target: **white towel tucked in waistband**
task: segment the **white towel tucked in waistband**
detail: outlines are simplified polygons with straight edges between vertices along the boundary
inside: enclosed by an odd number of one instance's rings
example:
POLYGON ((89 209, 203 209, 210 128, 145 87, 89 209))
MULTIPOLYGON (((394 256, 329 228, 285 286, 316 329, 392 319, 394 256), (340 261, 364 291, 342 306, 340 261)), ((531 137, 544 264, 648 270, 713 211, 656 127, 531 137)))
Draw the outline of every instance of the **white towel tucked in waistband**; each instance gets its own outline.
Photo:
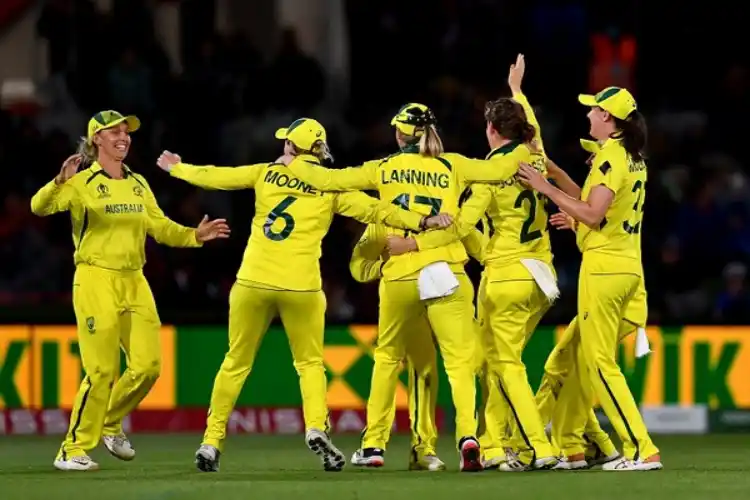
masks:
POLYGON ((450 296, 457 290, 459 283, 447 262, 437 262, 425 266, 420 272, 418 280, 418 287, 420 296, 420 300, 425 300, 442 297, 450 296))
POLYGON ((521 263, 525 266, 532 276, 549 301, 553 302, 559 297, 560 293, 554 273, 546 263, 540 260, 534 259, 521 259, 521 263))

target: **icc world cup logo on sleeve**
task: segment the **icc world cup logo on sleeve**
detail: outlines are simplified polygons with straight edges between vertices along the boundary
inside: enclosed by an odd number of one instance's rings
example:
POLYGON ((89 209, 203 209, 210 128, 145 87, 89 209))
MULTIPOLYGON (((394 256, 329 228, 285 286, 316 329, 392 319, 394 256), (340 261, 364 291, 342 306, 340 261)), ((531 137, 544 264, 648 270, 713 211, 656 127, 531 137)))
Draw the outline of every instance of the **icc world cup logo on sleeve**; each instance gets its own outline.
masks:
POLYGON ((135 186, 133 189, 133 193, 134 195, 139 197, 143 197, 143 191, 141 186, 135 186))
POLYGON ((105 184, 101 183, 97 185, 97 191, 100 199, 101 198, 106 198, 110 197, 109 189, 105 184))

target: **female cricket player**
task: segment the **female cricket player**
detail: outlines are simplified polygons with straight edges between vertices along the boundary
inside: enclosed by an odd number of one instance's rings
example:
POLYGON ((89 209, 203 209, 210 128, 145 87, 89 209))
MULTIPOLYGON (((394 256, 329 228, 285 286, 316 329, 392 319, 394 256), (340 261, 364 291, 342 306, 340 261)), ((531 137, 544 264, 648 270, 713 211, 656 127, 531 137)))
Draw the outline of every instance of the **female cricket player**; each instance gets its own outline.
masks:
POLYGON ((578 101, 589 107, 590 135, 602 144, 594 159, 579 200, 553 186, 534 169, 526 165, 519 168, 519 175, 529 186, 552 200, 559 208, 577 221, 577 242, 582 254, 578 296, 578 325, 580 333, 577 349, 578 360, 564 385, 578 379, 582 395, 569 400, 561 397, 558 403, 568 407, 568 417, 561 425, 561 446, 564 456, 573 457, 583 452, 577 440, 570 439, 583 426, 596 396, 623 443, 624 457, 603 465, 604 470, 653 470, 662 468, 659 451, 652 441, 615 357, 620 334, 620 323, 643 278, 639 235, 641 231, 647 172, 643 151, 646 141, 645 120, 638 110, 635 99, 626 89, 610 87, 594 95, 580 95, 578 101))
MULTIPOLYGON (((476 336, 472 312, 473 287, 462 266, 468 258, 463 245, 457 240, 450 244, 424 251, 393 257, 383 267, 384 295, 388 300, 380 303, 380 321, 373 379, 368 405, 367 426, 362 443, 363 449, 382 450, 385 446, 385 432, 382 426, 392 408, 400 362, 405 357, 406 341, 403 325, 426 313, 444 359, 456 411, 456 438, 460 455, 460 470, 468 472, 482 470, 480 446, 476 439, 477 423, 475 412, 475 348, 476 336)), ((435 215, 442 211, 450 215, 456 215, 461 195, 467 185, 480 182, 502 182, 516 172, 519 161, 531 158, 526 147, 513 154, 498 157, 494 162, 472 160, 457 154, 445 154, 432 111, 424 104, 410 103, 401 108, 391 121, 400 151, 384 159, 369 161, 358 167, 335 170, 322 168, 297 159, 288 164, 293 174, 314 187, 323 191, 378 190, 381 199, 427 214, 435 215)))
MULTIPOLYGON (((331 224, 334 214, 346 215, 366 223, 386 223, 402 229, 420 230, 430 227, 440 227, 441 217, 426 217, 374 199, 363 193, 323 193, 299 179, 282 163, 265 163, 240 167, 196 167, 181 163, 180 156, 164 151, 157 164, 175 177, 204 188, 228 190, 254 188, 256 194, 255 211, 250 238, 229 299, 229 349, 215 380, 204 439, 196 454, 196 466, 204 472, 217 471, 231 411, 251 369, 262 338, 275 316, 279 315, 288 336, 296 370, 299 376, 306 430, 305 442, 310 449, 321 458, 325 471, 340 471, 345 464, 344 455, 333 444, 328 433, 325 368, 323 362, 324 319, 326 302, 321 286, 319 262, 322 240, 331 224)), ((320 165, 321 161, 331 158, 323 126, 314 119, 302 118, 276 132, 276 138, 285 140, 285 154, 305 163, 320 165)))
POLYGON ((151 291, 142 271, 145 261, 145 241, 147 233, 163 244, 179 247, 199 247, 204 242, 229 236, 229 229, 224 219, 209 221, 205 216, 197 228, 184 227, 168 219, 161 210, 146 180, 123 163, 131 144, 130 134, 140 127, 139 119, 110 110, 98 113, 89 121, 87 137, 83 138, 78 153, 65 161, 59 174, 35 194, 31 201, 32 212, 40 217, 69 210, 72 219, 76 269, 73 286, 73 302, 77 323, 82 365, 86 372, 72 408, 69 430, 53 465, 60 470, 84 471, 97 469, 99 465, 88 456, 88 451, 96 447, 101 438, 110 453, 121 460, 132 460, 136 453, 122 430, 122 419, 138 406, 159 377, 161 359, 159 318, 151 291), (127 356, 127 368, 116 383, 120 362, 119 345, 127 356), (90 163, 90 168, 79 172, 79 166, 90 163))
MULTIPOLYGON (((426 316, 421 314, 411 325, 403 325, 407 329, 403 334, 407 336, 406 351, 408 379, 409 407, 412 437, 409 464, 409 470, 423 470, 434 471, 445 470, 445 464, 436 454, 438 431, 435 419, 435 410, 438 390, 437 355, 433 341, 433 334, 426 316)), ((369 282, 382 279, 382 268, 389 257, 387 251, 387 237, 394 232, 381 225, 369 225, 354 249, 350 263, 350 270, 354 279, 360 282, 369 282)), ((353 465, 372 467, 380 467, 384 465, 384 450, 358 449, 353 455, 351 461, 353 465)), ((483 234, 476 229, 463 240, 467 253, 481 263, 483 259, 486 242, 483 234)), ((386 435, 383 440, 388 442, 396 407, 388 416, 388 421, 378 427, 385 429, 386 435)), ((381 280, 380 293, 380 301, 388 301, 387 297, 383 297, 384 287, 381 280)))
MULTIPOLYGON (((432 232, 398 241, 391 239, 391 255, 407 250, 421 252, 460 238, 487 212, 494 229, 487 251, 484 289, 480 291, 485 314, 493 334, 495 349, 489 362, 490 368, 497 376, 506 407, 501 416, 503 423, 511 415, 510 425, 518 425, 522 440, 510 444, 515 449, 527 452, 526 465, 510 459, 497 467, 501 471, 521 471, 554 466, 557 461, 537 408, 522 358, 523 350, 541 318, 559 293, 552 265, 552 255, 547 229, 547 214, 542 198, 526 187, 511 173, 501 185, 472 186, 472 199, 477 198, 476 203, 462 209, 456 225, 445 230, 432 232)), ((521 87, 525 66, 524 56, 519 54, 515 64, 510 67, 508 81, 514 98, 504 98, 488 103, 485 112, 487 139, 492 150, 487 157, 488 162, 521 152, 528 160, 516 160, 534 162, 535 168, 546 171, 544 151, 538 123, 521 87)))

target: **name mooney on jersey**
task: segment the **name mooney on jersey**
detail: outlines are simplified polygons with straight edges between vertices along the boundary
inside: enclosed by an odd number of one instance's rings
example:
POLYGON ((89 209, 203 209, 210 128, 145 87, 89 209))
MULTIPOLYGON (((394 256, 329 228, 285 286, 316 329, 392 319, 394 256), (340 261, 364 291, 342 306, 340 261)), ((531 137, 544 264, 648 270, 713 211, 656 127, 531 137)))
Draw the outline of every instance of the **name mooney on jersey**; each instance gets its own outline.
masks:
POLYGON ((385 170, 381 170, 381 178, 382 184, 399 183, 420 185, 430 187, 438 187, 444 189, 448 188, 450 184, 450 176, 444 173, 428 172, 419 171, 414 169, 402 169, 400 170, 392 170, 389 175, 385 170))
POLYGON ((265 183, 273 184, 279 187, 284 187, 297 190, 304 193, 316 195, 319 193, 311 186, 303 182, 297 178, 274 170, 268 170, 265 175, 264 180, 265 183))
POLYGON ((120 214, 141 213, 145 211, 145 208, 143 204, 125 203, 121 203, 117 204, 105 204, 105 214, 120 214))

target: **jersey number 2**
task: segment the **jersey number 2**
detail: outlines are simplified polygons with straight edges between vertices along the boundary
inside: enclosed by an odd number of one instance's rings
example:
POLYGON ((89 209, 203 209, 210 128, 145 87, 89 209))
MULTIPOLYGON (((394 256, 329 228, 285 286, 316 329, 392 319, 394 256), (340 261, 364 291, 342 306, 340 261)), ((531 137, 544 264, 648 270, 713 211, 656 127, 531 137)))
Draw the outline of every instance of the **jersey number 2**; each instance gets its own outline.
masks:
POLYGON ((267 216, 263 226, 264 235, 269 239, 275 241, 282 241, 289 237, 295 226, 295 221, 292 215, 285 211, 298 199, 294 196, 288 196, 271 210, 267 216), (284 221, 284 227, 278 232, 274 232, 272 226, 279 217, 284 221))
POLYGON ((633 193, 637 193, 637 199, 633 206, 633 210, 635 214, 634 222, 626 221, 623 222, 623 228, 626 233, 633 234, 639 234, 642 220, 645 199, 644 195, 645 187, 645 182, 638 180, 634 183, 632 190, 633 193))
POLYGON ((528 201, 529 207, 529 212, 528 216, 524 222, 520 234, 520 243, 526 243, 538 239, 542 237, 542 231, 538 229, 532 231, 531 227, 535 221, 537 206, 537 199, 533 191, 528 189, 522 191, 515 200, 514 208, 523 208, 523 201, 528 201))

